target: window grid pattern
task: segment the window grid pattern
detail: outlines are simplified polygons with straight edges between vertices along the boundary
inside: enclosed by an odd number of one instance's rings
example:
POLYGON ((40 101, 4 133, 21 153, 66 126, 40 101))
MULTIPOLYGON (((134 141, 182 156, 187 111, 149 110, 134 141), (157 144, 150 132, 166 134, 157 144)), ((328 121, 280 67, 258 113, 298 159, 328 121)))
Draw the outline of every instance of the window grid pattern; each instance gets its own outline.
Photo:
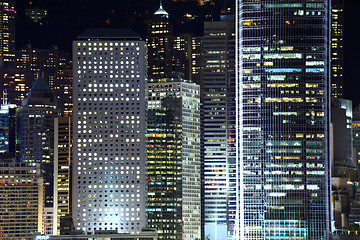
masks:
POLYGON ((222 21, 220 22, 205 22, 204 29, 204 78, 203 82, 204 90, 204 101, 203 105, 204 119, 204 202, 205 228, 205 236, 209 235, 211 239, 225 239, 227 235, 233 235, 236 216, 236 178, 237 174, 236 159, 235 102, 235 27, 233 22, 222 21))
POLYGON ((144 42, 139 40, 112 40, 92 39, 88 41, 78 40, 73 42, 74 76, 74 132, 73 205, 73 218, 76 228, 88 232, 93 232, 97 230, 114 230, 133 233, 138 232, 145 226, 145 129, 146 125, 145 110, 145 82, 146 72, 144 42))
POLYGON ((238 86, 239 100, 238 104, 239 162, 241 171, 239 180, 240 206, 240 239, 328 239, 329 229, 329 130, 329 25, 328 1, 252 1, 240 0, 237 5, 238 42, 238 86))
POLYGON ((159 239, 200 239, 201 235, 201 210, 200 187, 201 183, 200 178, 200 87, 196 84, 177 81, 170 81, 173 79, 162 79, 157 83, 148 83, 148 129, 147 164, 149 184, 148 187, 148 227, 157 229, 159 235, 159 239))
POLYGON ((29 164, 23 163, 0 163, 0 229, 0 239, 32 239, 35 233, 43 231, 44 197, 44 182, 41 174, 40 164, 33 163, 29 164))

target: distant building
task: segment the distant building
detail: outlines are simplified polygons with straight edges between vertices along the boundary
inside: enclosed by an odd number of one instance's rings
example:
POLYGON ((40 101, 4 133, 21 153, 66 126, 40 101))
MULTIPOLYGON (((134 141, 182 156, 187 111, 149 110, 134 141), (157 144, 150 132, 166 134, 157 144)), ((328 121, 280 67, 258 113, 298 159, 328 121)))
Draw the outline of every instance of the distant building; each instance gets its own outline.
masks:
POLYGON ((34 9, 26 9, 25 11, 25 15, 27 16, 36 23, 42 24, 44 20, 47 16, 48 14, 48 10, 46 9, 32 8, 34 9))
POLYGON ((31 90, 28 94, 26 99, 23 100, 22 105, 17 111, 18 122, 17 131, 17 140, 20 147, 17 158, 20 162, 29 163, 39 163, 44 174, 45 196, 45 207, 53 207, 53 194, 54 180, 53 176, 54 170, 54 119, 57 115, 57 111, 56 104, 51 91, 46 82, 42 77, 38 77, 38 78, 31 90))
POLYGON ((72 184, 73 196, 73 220, 76 229, 89 233, 93 233, 99 230, 114 230, 120 233, 137 233, 146 226, 145 204, 146 200, 146 187, 145 156, 146 144, 145 140, 146 122, 146 104, 145 100, 146 80, 146 59, 145 44, 136 33, 129 29, 88 29, 73 42, 74 101, 74 108, 73 117, 74 121, 73 178, 72 184))
POLYGON ((348 166, 355 167, 355 161, 353 161, 353 137, 352 120, 353 116, 352 101, 344 99, 338 98, 331 98, 331 105, 332 137, 332 147, 333 151, 332 158, 333 158, 332 165, 332 176, 341 176, 341 173, 337 173, 339 167, 348 166))
POLYGON ((357 166, 360 166, 360 108, 359 106, 355 108, 353 114, 352 128, 353 134, 353 159, 355 163, 356 161, 357 166))
POLYGON ((180 73, 184 74, 184 78, 192 81, 198 84, 200 84, 202 73, 202 37, 193 36, 190 34, 180 34, 179 36, 175 36, 173 32, 173 26, 169 19, 169 14, 164 9, 161 3, 159 9, 155 12, 148 25, 147 43, 148 55, 148 79, 157 79, 166 77, 170 74, 175 74, 180 73))
POLYGON ((349 225, 353 224, 357 224, 360 225, 360 184, 358 183, 353 187, 355 187, 354 196, 352 199, 351 204, 351 208, 349 216, 349 225))
POLYGON ((3 154, 10 156, 15 157, 15 136, 16 108, 15 110, 16 105, 7 103, 7 94, 8 93, 4 92, 5 97, 0 109, 0 158, 1 160, 3 154))
POLYGON ((35 233, 44 231, 43 230, 44 198, 44 184, 39 163, 1 163, 0 159, 0 215, 1 219, 0 224, 0 239, 32 239, 35 233))
MULTIPOLYGON (((12 68, 0 68, 0 87, 1 93, 5 91, 8 93, 7 97, 7 101, 12 104, 14 104, 18 107, 22 106, 21 105, 22 100, 24 99, 31 88, 32 85, 28 85, 27 79, 29 79, 29 74, 27 74, 25 70, 12 68)), ((3 96, 1 96, 1 101, 4 101, 3 96)))
POLYGON ((345 0, 332 0, 331 3, 331 96, 334 97, 339 97, 339 98, 343 97, 344 77, 344 4, 345 0))
POLYGON ((148 25, 147 45, 148 55, 148 78, 150 79, 154 78, 155 79, 163 77, 171 72, 172 59, 171 56, 171 40, 173 37, 173 31, 171 22, 169 20, 169 15, 163 8, 161 4, 159 9, 155 12, 153 16, 148 25))
POLYGON ((27 45, 20 50, 16 51, 16 63, 18 71, 23 70, 25 74, 26 83, 26 87, 31 88, 35 81, 38 73, 41 73, 52 91, 57 102, 57 106, 60 114, 64 116, 71 115, 72 109, 72 79, 71 58, 70 54, 58 49, 57 45, 47 49, 34 49, 31 45, 27 45))
POLYGON ((160 239, 195 240, 201 238, 201 201, 200 160, 200 86, 177 77, 162 78, 148 84, 148 107, 147 156, 148 196, 147 205, 148 227, 156 229, 160 239))
POLYGON ((0 3, 0 69, 7 67, 13 67, 15 62, 15 5, 15 0, 1 0, 0 3))

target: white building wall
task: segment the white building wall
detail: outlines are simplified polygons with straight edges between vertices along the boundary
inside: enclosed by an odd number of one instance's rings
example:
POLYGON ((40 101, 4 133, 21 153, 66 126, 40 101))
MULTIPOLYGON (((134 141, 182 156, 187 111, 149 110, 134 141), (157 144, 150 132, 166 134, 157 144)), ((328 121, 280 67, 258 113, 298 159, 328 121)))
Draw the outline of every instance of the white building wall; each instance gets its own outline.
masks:
POLYGON ((116 230, 120 233, 125 232, 139 232, 145 225, 145 133, 146 126, 145 107, 145 84, 146 78, 145 45, 142 40, 127 40, 119 38, 120 39, 104 40, 77 40, 73 42, 74 99, 74 155, 73 178, 73 219, 75 228, 87 232, 93 232, 97 230, 116 230))

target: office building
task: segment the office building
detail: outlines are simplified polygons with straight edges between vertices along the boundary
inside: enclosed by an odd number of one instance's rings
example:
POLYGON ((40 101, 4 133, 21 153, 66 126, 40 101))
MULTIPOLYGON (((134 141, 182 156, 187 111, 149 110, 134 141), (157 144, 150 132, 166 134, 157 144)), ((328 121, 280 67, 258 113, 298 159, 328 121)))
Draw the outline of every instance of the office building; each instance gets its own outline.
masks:
POLYGON ((13 104, 9 104, 7 101, 7 93, 5 92, 3 93, 4 97, 3 98, 4 100, 1 106, 0 111, 0 159, 3 154, 4 154, 13 158, 15 157, 15 132, 16 112, 15 105, 13 104))
POLYGON ((355 163, 356 161, 356 166, 359 166, 360 164, 360 110, 359 106, 354 109, 353 114, 352 128, 353 134, 353 159, 355 163))
POLYGON ((157 79, 167 77, 168 75, 180 73, 184 74, 184 78, 192 81, 200 85, 202 70, 202 37, 194 36, 191 34, 185 33, 178 36, 174 35, 172 24, 169 19, 169 15, 160 3, 160 7, 154 14, 148 24, 147 44, 148 54, 148 79, 157 79))
MULTIPOLYGON (((7 91, 5 92, 9 93, 7 95, 7 101, 12 104, 14 104, 18 107, 20 107, 22 102, 26 97, 26 95, 29 91, 30 90, 32 85, 29 85, 26 80, 29 79, 29 75, 23 70, 22 69, 8 68, 0 68, 0 88, 1 92, 7 91)), ((1 97, 1 101, 5 100, 4 99, 2 95, 1 97)))
POLYGON ((95 239, 100 240, 158 240, 158 235, 154 232, 156 231, 142 231, 141 233, 137 234, 133 234, 117 233, 106 231, 98 231, 100 232, 90 235, 86 235, 79 233, 74 233, 70 235, 40 235, 34 236, 33 240, 75 240, 79 239, 86 240, 91 240, 95 239))
POLYGON ((22 105, 17 111, 18 120, 17 121, 17 140, 20 147, 17 158, 19 162, 30 163, 39 163, 44 174, 45 196, 45 208, 53 207, 53 190, 54 156, 54 118, 57 114, 56 104, 54 100, 53 95, 45 80, 41 77, 38 78, 31 90, 28 94, 26 99, 23 100, 22 105))
POLYGON ((324 0, 308 1, 240 1, 237 4, 237 114, 238 149, 237 156, 239 166, 238 199, 239 230, 236 239, 289 239, 293 238, 306 240, 329 239, 330 227, 330 166, 329 162, 330 104, 330 61, 330 9, 329 2, 324 0))
POLYGON ((54 215, 53 232, 56 234, 61 234, 61 217, 63 217, 71 215, 71 204, 72 200, 71 183, 72 177, 71 179, 72 153, 73 141, 72 137, 73 131, 72 117, 58 117, 54 119, 54 215))
POLYGON ((341 167, 345 166, 350 167, 350 166, 355 167, 356 161, 353 161, 353 132, 352 123, 353 115, 352 102, 353 101, 339 98, 331 98, 331 121, 332 125, 331 130, 332 142, 331 140, 332 152, 332 176, 339 176, 343 174, 337 172, 340 166, 341 167))
POLYGON ((344 0, 332 0, 331 3, 331 96, 334 97, 339 97, 339 98, 343 97, 344 77, 344 0))
POLYGON ((201 238, 201 206, 200 155, 200 86, 186 81, 177 75, 148 83, 148 107, 147 156, 148 196, 147 205, 148 227, 157 230, 160 239, 181 239, 192 240, 201 238))
POLYGON ((204 165, 203 169, 204 173, 204 201, 205 229, 205 237, 214 240, 219 240, 226 239, 234 233, 236 214, 236 149, 235 140, 236 138, 235 119, 235 39, 234 18, 230 16, 230 21, 205 22, 204 29, 204 39, 203 43, 204 55, 203 102, 203 111, 204 117, 203 121, 204 143, 204 165))
POLYGON ((2 0, 0 3, 0 68, 10 67, 14 67, 15 53, 15 9, 14 4, 15 0, 2 0))
POLYGON ((6 163, 1 162, 0 165, 0 215, 1 219, 0 224, 0 239, 31 239, 35 233, 44 231, 43 230, 44 198, 44 185, 41 171, 40 164, 32 163, 28 164, 24 163, 16 163, 12 162, 6 163))
POLYGON ((22 71, 25 73, 26 85, 25 87, 30 88, 34 83, 37 77, 38 73, 40 73, 46 81, 53 93, 57 103, 57 107, 60 115, 64 116, 71 115, 72 109, 72 74, 70 54, 60 49, 56 46, 53 46, 48 49, 34 49, 31 45, 27 45, 20 50, 16 51, 16 63, 17 71, 22 71))
POLYGON ((120 233, 136 233, 146 226, 145 205, 146 198, 145 149, 146 112, 145 91, 146 73, 145 42, 141 40, 139 36, 130 29, 88 29, 73 42, 74 104, 73 119, 74 123, 73 176, 72 188, 73 192, 73 219, 75 228, 86 232, 93 233, 98 230, 115 230, 120 233))
POLYGON ((159 8, 154 14, 148 25, 147 43, 148 55, 148 79, 155 79, 163 77, 171 72, 171 53, 170 51, 171 47, 171 40, 173 36, 173 32, 172 25, 169 20, 169 15, 163 8, 161 3, 159 8))
POLYGON ((331 100, 331 172, 332 194, 332 209, 334 225, 336 229, 341 229, 344 227, 349 227, 350 202, 355 195, 351 190, 349 183, 353 183, 358 181, 356 163, 353 158, 353 133, 352 122, 353 116, 352 101, 339 98, 334 96, 331 100))

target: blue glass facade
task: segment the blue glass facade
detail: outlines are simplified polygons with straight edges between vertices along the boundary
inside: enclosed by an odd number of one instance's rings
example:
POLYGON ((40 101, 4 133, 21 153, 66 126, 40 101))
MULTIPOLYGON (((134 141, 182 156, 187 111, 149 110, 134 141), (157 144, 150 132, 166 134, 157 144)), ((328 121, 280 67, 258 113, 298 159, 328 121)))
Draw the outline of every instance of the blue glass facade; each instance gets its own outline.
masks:
POLYGON ((265 0, 238 0, 237 5, 237 86, 238 100, 237 104, 238 134, 238 162, 240 171, 238 185, 239 203, 239 224, 238 239, 329 239, 329 227, 330 172, 329 159, 329 6, 328 0, 287 0, 283 1, 265 0))

